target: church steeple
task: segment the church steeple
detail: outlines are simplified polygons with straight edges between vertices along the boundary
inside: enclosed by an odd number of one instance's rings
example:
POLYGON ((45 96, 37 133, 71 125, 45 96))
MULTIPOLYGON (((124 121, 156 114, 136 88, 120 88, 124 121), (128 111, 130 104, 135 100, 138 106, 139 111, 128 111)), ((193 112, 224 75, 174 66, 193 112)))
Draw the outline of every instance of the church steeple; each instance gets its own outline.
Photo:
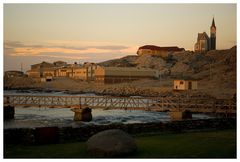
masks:
POLYGON ((215 27, 216 29, 214 18, 213 16, 212 25, 211 27, 215 27))
POLYGON ((213 16, 212 24, 210 28, 210 50, 216 50, 216 28, 214 18, 213 16))

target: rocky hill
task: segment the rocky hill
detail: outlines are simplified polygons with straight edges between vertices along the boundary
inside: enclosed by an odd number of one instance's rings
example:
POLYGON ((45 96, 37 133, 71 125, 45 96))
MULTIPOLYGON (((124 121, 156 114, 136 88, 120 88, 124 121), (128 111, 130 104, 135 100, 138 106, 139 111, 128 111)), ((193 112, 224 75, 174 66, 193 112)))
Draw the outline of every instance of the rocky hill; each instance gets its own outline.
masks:
POLYGON ((195 79, 199 80, 199 89, 203 91, 219 97, 236 94, 236 51, 237 49, 235 45, 234 47, 224 50, 216 50, 210 51, 204 54, 196 53, 188 51, 173 53, 169 53, 168 57, 164 58, 157 56, 146 55, 138 56, 127 56, 120 59, 112 60, 101 63, 99 65, 106 66, 121 66, 125 67, 130 66, 144 67, 159 70, 162 78, 167 78, 165 79, 173 78, 188 78, 195 79))
POLYGON ((111 60, 100 63, 98 65, 105 66, 128 67, 134 66, 150 68, 158 70, 164 74, 169 76, 176 77, 190 77, 196 79, 204 79, 207 77, 213 77, 219 74, 226 74, 229 72, 236 72, 236 45, 230 49, 224 50, 218 50, 210 51, 205 54, 196 53, 187 51, 174 53, 169 53, 168 57, 164 58, 157 56, 147 55, 137 56, 133 55, 124 57, 119 59, 111 60), (221 71, 224 73, 217 73, 217 71, 221 71))

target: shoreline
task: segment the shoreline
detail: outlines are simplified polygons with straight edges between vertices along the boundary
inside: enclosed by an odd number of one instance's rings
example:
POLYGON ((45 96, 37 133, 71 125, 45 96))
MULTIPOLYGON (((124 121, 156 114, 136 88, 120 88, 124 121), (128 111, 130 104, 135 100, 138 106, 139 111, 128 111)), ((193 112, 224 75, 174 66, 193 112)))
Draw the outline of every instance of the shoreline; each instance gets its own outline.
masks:
POLYGON ((61 92, 68 95, 87 94, 94 94, 98 96, 106 96, 125 97, 137 96, 144 97, 158 97, 177 96, 186 96, 186 95, 212 97, 212 96, 196 91, 189 92, 183 91, 162 91, 164 92, 151 91, 151 89, 145 90, 144 89, 142 90, 136 88, 132 88, 135 90, 129 90, 133 92, 129 92, 127 91, 131 88, 127 87, 125 88, 120 87, 119 89, 111 89, 107 88, 101 91, 95 89, 91 90, 77 90, 63 89, 59 89, 51 88, 53 89, 40 87, 39 88, 27 87, 22 87, 20 88, 7 88, 9 89, 4 88, 4 91, 15 91, 25 93, 35 93, 33 92, 39 93, 43 92, 44 93, 56 93, 61 92))

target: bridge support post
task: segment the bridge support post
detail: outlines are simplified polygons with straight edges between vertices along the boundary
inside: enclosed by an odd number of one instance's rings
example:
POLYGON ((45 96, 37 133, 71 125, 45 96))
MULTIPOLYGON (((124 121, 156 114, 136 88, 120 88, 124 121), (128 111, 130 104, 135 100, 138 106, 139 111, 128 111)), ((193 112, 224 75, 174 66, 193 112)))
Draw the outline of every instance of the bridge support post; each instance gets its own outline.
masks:
POLYGON ((87 107, 88 108, 82 108, 84 109, 79 108, 75 108, 71 109, 74 113, 74 121, 83 121, 88 122, 92 120, 92 116, 91 109, 87 107))
POLYGON ((6 105, 8 106, 4 106, 4 120, 7 120, 14 119, 15 111, 15 107, 14 106, 6 105))
POLYGON ((170 111, 170 116, 172 121, 179 121, 185 119, 192 119, 192 113, 189 111, 172 111, 171 113, 170 111))

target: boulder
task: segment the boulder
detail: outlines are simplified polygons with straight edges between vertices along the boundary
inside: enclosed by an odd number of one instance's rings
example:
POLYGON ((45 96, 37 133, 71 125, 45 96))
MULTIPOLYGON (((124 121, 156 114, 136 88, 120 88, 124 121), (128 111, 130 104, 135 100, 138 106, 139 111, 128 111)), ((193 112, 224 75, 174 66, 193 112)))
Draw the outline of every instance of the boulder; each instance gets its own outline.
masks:
POLYGON ((108 130, 100 132, 92 136, 87 142, 87 152, 95 157, 121 157, 128 154, 135 152, 137 148, 135 141, 130 135, 121 130, 117 129, 110 129, 112 130, 108 130))

